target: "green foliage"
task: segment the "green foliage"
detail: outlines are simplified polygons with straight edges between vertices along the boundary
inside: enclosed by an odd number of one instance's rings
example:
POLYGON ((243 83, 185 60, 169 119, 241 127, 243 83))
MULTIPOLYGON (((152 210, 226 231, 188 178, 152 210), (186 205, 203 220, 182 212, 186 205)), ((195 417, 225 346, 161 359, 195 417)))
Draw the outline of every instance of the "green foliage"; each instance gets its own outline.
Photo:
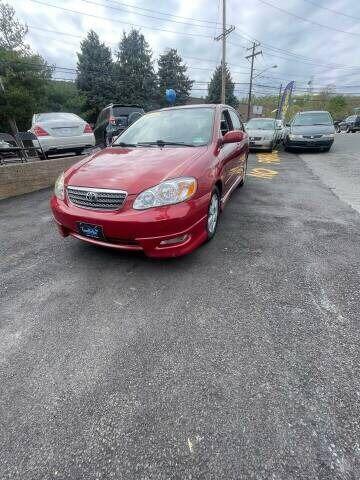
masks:
POLYGON ((80 93, 75 83, 62 81, 51 81, 46 85, 44 97, 42 105, 42 111, 53 112, 61 111, 74 113, 80 115, 85 111, 86 97, 80 93))
POLYGON ((331 97, 328 103, 328 109, 332 116, 335 120, 340 120, 344 118, 349 111, 350 114, 347 104, 346 98, 342 95, 337 95, 332 97, 331 97))
POLYGON ((24 43, 24 39, 28 31, 27 26, 23 25, 19 22, 15 16, 15 11, 13 7, 0 1, 0 48, 11 50, 28 51, 29 47, 24 43))
POLYGON ((2 130, 8 130, 8 120, 12 118, 16 120, 19 129, 23 130, 29 128, 32 115, 39 111, 39 107, 42 103, 47 83, 51 77, 52 69, 39 55, 8 50, 0 49, 0 75, 6 93, 0 93, 2 99, 0 113, 0 125, 2 130))
POLYGON ((115 66, 115 77, 117 80, 116 96, 115 101, 126 104, 138 104, 147 110, 157 107, 157 80, 152 61, 152 53, 149 46, 144 37, 138 30, 133 29, 127 34, 124 32, 116 54, 117 60, 115 66))
MULTIPOLYGON (((215 70, 211 79, 208 90, 208 94, 206 98, 207 103, 221 103, 221 87, 222 71, 221 66, 217 66, 215 70)), ((234 86, 228 66, 226 66, 226 73, 225 96, 225 103, 234 107, 235 108, 240 104, 237 98, 234 93, 234 86)))
POLYGON ((113 64, 112 60, 111 51, 105 44, 100 42, 98 35, 94 31, 90 31, 85 39, 82 41, 80 46, 81 50, 78 54, 78 75, 76 81, 77 86, 86 99, 85 108, 87 112, 87 116, 90 121, 95 121, 99 113, 105 105, 114 100, 114 92, 116 85, 114 78, 113 64))
POLYGON ((158 65, 159 102, 161 106, 167 106, 168 104, 165 98, 166 89, 171 88, 175 90, 177 95, 176 104, 185 104, 190 95, 191 87, 192 89, 193 81, 186 75, 187 67, 182 63, 182 59, 175 48, 170 50, 159 56, 158 65))

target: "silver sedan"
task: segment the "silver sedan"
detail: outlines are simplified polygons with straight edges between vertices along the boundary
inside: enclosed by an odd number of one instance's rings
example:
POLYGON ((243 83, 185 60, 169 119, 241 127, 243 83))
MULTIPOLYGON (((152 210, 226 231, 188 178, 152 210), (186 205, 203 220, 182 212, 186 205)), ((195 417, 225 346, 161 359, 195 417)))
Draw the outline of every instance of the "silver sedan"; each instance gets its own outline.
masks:
POLYGON ((246 130, 249 136, 249 142, 250 148, 255 149, 259 149, 272 150, 279 143, 280 139, 280 130, 277 124, 275 119, 271 118, 254 118, 248 121, 246 126, 246 130))
POLYGON ((30 131, 34 133, 38 139, 45 155, 53 153, 69 152, 73 152, 77 154, 81 154, 85 148, 91 147, 95 145, 95 138, 92 129, 89 124, 78 116, 72 113, 60 112, 52 112, 50 113, 42 113, 34 114, 32 120, 32 126, 30 131))

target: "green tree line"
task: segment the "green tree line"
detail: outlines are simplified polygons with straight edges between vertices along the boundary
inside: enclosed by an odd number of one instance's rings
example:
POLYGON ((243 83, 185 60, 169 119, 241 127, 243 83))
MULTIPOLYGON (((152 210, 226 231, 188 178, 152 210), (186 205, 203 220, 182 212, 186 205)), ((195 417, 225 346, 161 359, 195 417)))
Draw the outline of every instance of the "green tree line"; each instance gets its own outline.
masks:
MULTIPOLYGON (((90 122, 95 122, 98 114, 104 106, 112 102, 127 104, 137 104, 148 110, 166 106, 165 94, 166 88, 173 88, 177 93, 176 104, 180 105, 188 102, 194 82, 188 75, 187 68, 177 50, 172 48, 165 50, 154 63, 151 49, 143 34, 135 29, 123 33, 114 52, 101 40, 96 32, 90 31, 80 44, 74 81, 54 81, 55 66, 49 65, 47 61, 29 47, 26 42, 28 28, 17 19, 14 8, 0 0, 0 131, 16 130, 16 125, 21 130, 29 129, 33 113, 48 111, 69 111, 80 115, 90 122)), ((360 105, 360 97, 347 97, 336 95, 329 88, 317 95, 295 95, 288 113, 289 117, 301 109, 328 109, 335 119, 341 118, 360 105)), ((221 81, 221 67, 217 66, 214 71, 208 85, 208 94, 202 101, 210 103, 220 103, 221 81)), ((239 107, 239 101, 234 92, 235 88, 229 67, 226 65, 226 103, 235 107, 239 107)), ((273 115, 278 103, 277 96, 262 96, 253 99, 253 104, 264 105, 265 115, 273 115)))

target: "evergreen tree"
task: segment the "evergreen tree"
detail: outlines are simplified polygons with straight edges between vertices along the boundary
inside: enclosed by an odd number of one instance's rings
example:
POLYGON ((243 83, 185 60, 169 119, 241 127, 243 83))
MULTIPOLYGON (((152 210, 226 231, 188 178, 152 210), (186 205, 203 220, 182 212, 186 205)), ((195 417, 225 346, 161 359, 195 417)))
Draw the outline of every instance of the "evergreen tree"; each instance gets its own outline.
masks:
MULTIPOLYGON (((206 98, 207 103, 221 103, 221 92, 222 74, 222 70, 221 66, 217 66, 215 70, 211 79, 208 90, 208 94, 206 98)), ((235 86, 232 80, 230 72, 226 65, 226 73, 225 96, 225 103, 235 108, 239 106, 239 102, 234 93, 234 88, 235 86)))
POLYGON ((86 99, 85 107, 87 111, 87 116, 90 121, 95 121, 99 113, 105 105, 115 100, 114 95, 115 85, 114 72, 111 51, 105 44, 100 42, 98 35, 94 31, 90 31, 85 39, 82 41, 80 46, 81 50, 78 54, 78 64, 77 62, 78 73, 76 81, 77 86, 86 99))
POLYGON ((124 33, 117 52, 117 60, 115 68, 115 76, 118 80, 117 95, 117 101, 126 104, 139 104, 147 110, 156 107, 157 85, 157 78, 153 67, 151 50, 143 35, 137 29, 132 29, 129 34, 124 33))
POLYGON ((189 98, 193 82, 186 74, 187 68, 182 62, 182 59, 176 49, 171 49, 161 55, 158 61, 158 71, 159 93, 159 103, 164 106, 167 105, 165 97, 166 89, 171 88, 175 90, 177 95, 176 104, 185 104, 187 99, 189 98))

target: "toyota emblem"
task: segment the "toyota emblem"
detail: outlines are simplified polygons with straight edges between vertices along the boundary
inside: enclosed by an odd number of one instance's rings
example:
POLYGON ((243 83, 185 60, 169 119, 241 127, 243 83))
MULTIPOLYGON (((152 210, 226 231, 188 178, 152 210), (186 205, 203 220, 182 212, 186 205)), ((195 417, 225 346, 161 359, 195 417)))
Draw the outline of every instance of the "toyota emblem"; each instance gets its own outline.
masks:
POLYGON ((89 191, 86 195, 86 199, 90 202, 94 203, 97 202, 98 198, 98 196, 95 192, 89 191))

